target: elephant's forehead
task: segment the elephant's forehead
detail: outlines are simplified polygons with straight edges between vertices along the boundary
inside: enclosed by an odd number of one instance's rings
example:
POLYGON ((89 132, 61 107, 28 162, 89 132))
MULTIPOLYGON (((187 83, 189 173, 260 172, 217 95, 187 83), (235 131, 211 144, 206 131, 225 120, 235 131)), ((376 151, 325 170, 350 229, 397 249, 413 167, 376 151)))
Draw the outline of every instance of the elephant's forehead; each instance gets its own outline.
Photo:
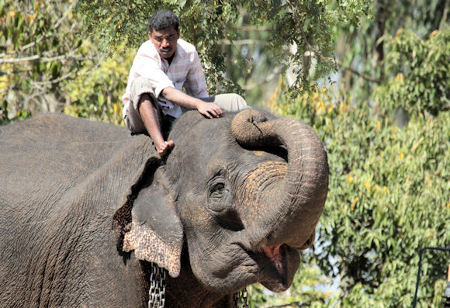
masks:
POLYGON ((203 169, 206 165, 205 162, 209 161, 214 156, 218 153, 231 151, 230 146, 235 141, 231 136, 231 132, 228 126, 219 119, 210 119, 196 122, 195 125, 191 127, 179 127, 182 132, 178 131, 173 137, 175 143, 175 147, 169 158, 170 160, 188 167, 191 166, 195 168, 201 167, 199 164, 203 165, 203 169))
POLYGON ((181 116, 176 122, 174 127, 171 133, 171 138, 178 142, 187 141, 193 142, 195 138, 197 142, 203 140, 209 141, 206 138, 216 136, 218 132, 226 130, 231 132, 230 126, 231 128, 232 115, 227 114, 225 117, 218 118, 208 119, 204 117, 196 111, 189 111, 181 116))
POLYGON ((246 198, 256 201, 258 201, 256 196, 260 196, 259 191, 264 190, 265 186, 284 178, 287 171, 287 163, 278 161, 267 161, 256 164, 256 168, 250 172, 244 175, 243 180, 243 185, 239 187, 238 191, 246 198))
POLYGON ((193 113, 189 113, 177 125, 173 136, 175 143, 175 149, 169 157, 168 164, 175 180, 181 180, 183 181, 191 179, 197 181, 202 177, 205 179, 214 175, 219 170, 224 170, 229 173, 237 173, 234 171, 240 171, 244 173, 254 169, 257 164, 266 161, 286 161, 279 155, 270 153, 262 149, 253 150, 244 148, 240 146, 232 135, 230 127, 232 118, 205 119, 203 118, 199 119, 198 114, 193 113))
POLYGON ((236 171, 249 172, 256 169, 265 170, 269 170, 268 166, 275 164, 279 164, 287 166, 286 161, 282 158, 276 155, 260 150, 251 150, 245 149, 238 145, 236 141, 234 144, 223 144, 217 148, 215 153, 210 158, 207 164, 207 173, 214 173, 221 169, 231 172, 236 171))

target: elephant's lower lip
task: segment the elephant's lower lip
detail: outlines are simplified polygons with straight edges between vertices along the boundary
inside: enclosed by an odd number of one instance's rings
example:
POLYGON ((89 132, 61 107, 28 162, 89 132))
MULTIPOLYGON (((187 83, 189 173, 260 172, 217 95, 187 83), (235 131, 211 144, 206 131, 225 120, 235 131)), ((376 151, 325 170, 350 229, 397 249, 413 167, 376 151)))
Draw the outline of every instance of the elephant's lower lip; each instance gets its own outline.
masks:
POLYGON ((255 264, 258 269, 255 273, 257 281, 262 283, 267 288, 272 291, 279 292, 286 290, 290 285, 288 269, 288 259, 286 251, 287 251, 288 247, 287 245, 280 245, 280 251, 276 257, 269 255, 263 251, 252 251, 247 249, 240 244, 238 244, 241 248, 255 264))
POLYGON ((276 245, 272 246, 262 246, 262 249, 264 253, 271 261, 280 275, 283 275, 284 269, 285 269, 283 256, 280 249, 282 245, 276 245))

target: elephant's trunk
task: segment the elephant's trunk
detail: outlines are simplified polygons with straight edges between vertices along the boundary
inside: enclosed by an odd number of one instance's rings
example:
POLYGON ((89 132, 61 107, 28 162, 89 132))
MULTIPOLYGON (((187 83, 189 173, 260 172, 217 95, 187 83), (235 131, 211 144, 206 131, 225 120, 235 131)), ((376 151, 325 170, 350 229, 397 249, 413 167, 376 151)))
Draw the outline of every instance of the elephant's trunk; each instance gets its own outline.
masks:
POLYGON ((249 209, 252 218, 247 223, 252 229, 251 246, 276 247, 280 244, 286 244, 296 248, 302 248, 309 246, 314 234, 314 230, 323 209, 328 189, 328 170, 327 157, 322 143, 315 132, 308 126, 293 119, 277 119, 267 120, 262 113, 254 110, 248 109, 236 115, 232 123, 232 132, 238 143, 245 147, 250 148, 268 146, 286 146, 288 154, 288 164, 277 162, 269 162, 263 163, 249 175, 247 182, 246 193, 250 193, 252 204, 249 209))

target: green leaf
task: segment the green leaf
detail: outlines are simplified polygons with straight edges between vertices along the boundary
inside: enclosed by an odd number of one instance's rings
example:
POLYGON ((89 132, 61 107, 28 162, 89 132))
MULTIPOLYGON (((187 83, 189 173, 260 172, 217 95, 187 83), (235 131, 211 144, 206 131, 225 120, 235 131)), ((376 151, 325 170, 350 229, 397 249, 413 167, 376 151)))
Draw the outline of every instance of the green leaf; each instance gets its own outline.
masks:
POLYGON ((98 94, 97 96, 98 100, 98 106, 102 107, 104 103, 104 96, 102 94, 98 94))

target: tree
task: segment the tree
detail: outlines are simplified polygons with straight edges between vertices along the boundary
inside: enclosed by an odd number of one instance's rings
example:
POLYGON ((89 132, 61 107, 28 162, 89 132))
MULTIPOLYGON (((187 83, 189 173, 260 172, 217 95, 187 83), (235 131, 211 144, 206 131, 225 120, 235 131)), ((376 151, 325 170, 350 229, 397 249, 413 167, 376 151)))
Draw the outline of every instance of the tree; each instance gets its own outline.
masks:
MULTIPOLYGON (((335 66, 331 58, 334 47, 333 29, 338 23, 356 26, 360 17, 365 15, 368 6, 363 0, 349 1, 295 0, 248 1, 196 0, 186 1, 164 0, 152 1, 134 0, 125 2, 104 0, 90 1, 79 0, 79 7, 84 17, 84 22, 88 33, 92 33, 103 42, 105 49, 120 45, 125 41, 127 46, 136 47, 145 39, 147 19, 158 9, 165 8, 171 9, 182 19, 181 36, 194 44, 198 50, 205 68, 210 92, 223 91, 240 91, 237 79, 243 75, 228 74, 229 79, 225 78, 227 64, 223 55, 224 44, 240 38, 235 25, 240 23, 241 12, 247 12, 245 24, 260 27, 269 27, 271 35, 267 38, 267 49, 272 53, 275 64, 285 66, 291 61, 298 64, 305 72, 298 75, 297 87, 308 87, 311 80, 325 75, 335 66), (318 64, 311 71, 306 63, 314 56, 318 64), (296 44, 297 50, 293 55, 288 51, 290 44, 296 44)), ((233 64, 245 65, 242 67, 238 66, 241 72, 252 71, 252 64, 245 53, 233 53, 233 64)))
MULTIPOLYGON (((311 262, 317 262, 323 272, 315 276, 331 275, 339 281, 339 292, 334 301, 326 301, 319 305, 330 305, 366 307, 410 307, 414 293, 420 249, 429 246, 450 247, 450 234, 447 222, 450 218, 448 195, 449 171, 448 151, 449 140, 449 93, 448 78, 450 52, 449 37, 450 33, 446 19, 449 1, 417 2, 413 5, 407 2, 388 4, 378 0, 369 9, 370 15, 361 19, 359 27, 340 25, 335 29, 337 40, 336 63, 340 69, 337 84, 294 96, 286 95, 289 90, 283 80, 268 102, 281 114, 293 116, 311 125, 320 132, 328 150, 331 170, 330 191, 314 252, 305 256, 311 262), (398 114, 403 114, 405 120, 400 122, 398 114)), ((418 307, 439 307, 444 291, 448 254, 435 252, 425 255, 423 274, 428 278, 421 280, 418 307)), ((313 305, 324 298, 317 294, 312 298, 300 295, 301 300, 291 297, 285 301, 313 305)))
MULTIPOLYGON (((279 296, 268 294, 257 285, 250 288, 250 304, 254 306, 309 306, 410 307, 414 292, 419 250, 426 246, 450 246, 450 234, 447 223, 450 219, 448 150, 450 126, 448 110, 450 41, 447 17, 449 0, 401 2, 346 0, 201 1, 197 0, 119 1, 104 0, 51 2, 29 1, 23 7, 8 0, 1 3, 0 16, 2 21, 0 95, 2 102, 1 119, 13 120, 30 114, 36 108, 49 109, 45 94, 58 98, 57 109, 73 115, 120 123, 120 97, 124 90, 128 71, 137 46, 146 38, 146 20, 158 8, 172 8, 182 19, 181 35, 197 46, 206 70, 210 91, 247 91, 252 84, 266 81, 267 72, 282 72, 289 65, 294 71, 294 85, 289 87, 283 78, 269 100, 269 107, 282 115, 293 116, 311 125, 318 131, 328 150, 330 167, 330 191, 314 248, 303 255, 303 263, 290 291, 279 296), (331 277, 340 286, 331 293, 322 289, 331 277), (86 61, 99 52, 97 46, 108 56, 94 61, 86 61), (399 124, 399 113, 407 119, 399 124), (81 23, 85 39, 80 40, 81 23), (34 87, 44 81, 45 87, 34 87)), ((438 306, 443 292, 447 255, 439 253, 425 254, 418 306, 438 306)))
POLYGON ((377 0, 370 3, 367 8, 368 13, 359 19, 359 24, 338 23, 335 28, 336 42, 335 53, 339 67, 342 69, 340 81, 353 96, 363 99, 368 99, 376 87, 386 79, 394 77, 390 71, 390 60, 386 60, 386 55, 391 47, 391 40, 400 29, 406 29, 415 33, 420 40, 436 30, 444 30, 447 26, 448 0, 439 0, 427 1, 423 0, 413 1, 398 1, 394 2, 383 0, 377 0))
POLYGON ((397 104, 396 108, 400 108, 410 115, 422 114, 425 118, 428 114, 436 116, 443 111, 448 111, 450 107, 450 93, 448 81, 448 73, 450 69, 449 54, 450 56, 450 29, 442 31, 435 30, 429 34, 429 39, 420 39, 416 33, 400 28, 393 38, 387 38, 386 40, 390 39, 391 48, 386 57, 385 71, 391 76, 395 76, 384 81, 377 91, 380 109, 385 110, 392 109, 391 103, 397 104))
MULTIPOLYGON (((325 275, 331 275, 340 281, 338 303, 343 306, 372 307, 410 307, 414 291, 420 249, 429 246, 449 247, 450 242, 448 224, 450 217, 448 198, 449 168, 448 151, 450 120, 448 112, 443 112, 435 117, 425 117, 419 113, 413 116, 404 128, 399 128, 395 123, 395 118, 378 114, 365 102, 354 102, 342 89, 337 97, 325 88, 310 94, 306 93, 293 99, 283 91, 277 91, 271 105, 284 115, 294 116, 312 126, 319 132, 326 145, 331 171, 329 193, 313 253, 305 256, 311 262, 317 262, 325 275)), ((422 274, 428 278, 422 280, 419 296, 421 305, 438 306, 444 290, 448 255, 433 253, 425 256, 426 269, 422 274)), ((399 103, 395 101, 385 110, 392 112, 399 103)))
POLYGON ((0 116, 0 123, 29 115, 36 110, 55 111, 64 99, 61 87, 63 81, 75 78, 80 67, 87 61, 94 59, 93 55, 87 54, 82 38, 77 31, 80 23, 74 18, 73 11, 74 4, 70 1, 56 2, 52 3, 43 1, 19 1, 5 0, 0 2, 0 30, 2 34, 0 41, 0 99, 1 103, 0 116))

